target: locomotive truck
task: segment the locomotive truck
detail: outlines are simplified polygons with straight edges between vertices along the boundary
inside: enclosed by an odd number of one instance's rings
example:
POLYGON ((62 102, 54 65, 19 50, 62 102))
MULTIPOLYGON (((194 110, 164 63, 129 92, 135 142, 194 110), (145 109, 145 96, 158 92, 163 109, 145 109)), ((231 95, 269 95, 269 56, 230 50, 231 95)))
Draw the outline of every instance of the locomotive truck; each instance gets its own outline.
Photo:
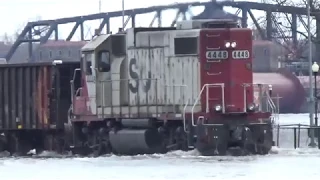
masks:
MULTIPOLYGON (((18 151, 34 148, 41 150, 52 150, 63 151, 68 149, 81 154, 93 153, 97 155, 107 153, 124 154, 128 155, 152 153, 163 153, 173 150, 185 150, 196 149, 203 155, 224 155, 235 146, 244 153, 267 154, 273 145, 272 122, 276 109, 271 97, 272 87, 262 84, 253 84, 252 59, 252 30, 241 27, 234 20, 192 20, 177 22, 177 27, 147 28, 131 28, 115 34, 102 34, 95 37, 81 49, 82 56, 79 68, 73 63, 54 61, 52 66, 40 67, 49 71, 45 77, 31 72, 31 77, 38 78, 38 85, 33 87, 43 94, 39 100, 34 93, 32 98, 38 100, 38 108, 34 107, 23 113, 21 105, 15 106, 20 98, 27 106, 28 102, 18 93, 11 102, 3 92, 1 98, 7 99, 1 109, 4 114, 11 110, 11 115, 2 115, 1 118, 11 119, 12 123, 4 130, 0 148, 18 151), (38 114, 36 125, 24 128, 19 123, 25 116, 32 120, 35 110, 38 114)), ((6 72, 7 67, 2 67, 1 73, 6 72)), ((12 93, 25 91, 19 88, 12 93)), ((30 95, 30 90, 23 95, 30 95)))

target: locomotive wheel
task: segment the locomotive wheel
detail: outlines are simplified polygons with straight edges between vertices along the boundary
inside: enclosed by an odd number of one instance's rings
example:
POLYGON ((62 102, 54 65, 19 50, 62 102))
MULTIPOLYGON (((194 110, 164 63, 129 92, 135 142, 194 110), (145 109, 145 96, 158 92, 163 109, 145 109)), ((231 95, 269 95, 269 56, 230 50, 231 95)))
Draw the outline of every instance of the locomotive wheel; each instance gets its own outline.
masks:
POLYGON ((254 145, 250 145, 250 149, 253 154, 265 155, 268 154, 272 147, 273 143, 273 136, 272 129, 270 125, 255 125, 250 128, 252 133, 252 137, 256 137, 253 140, 254 145))
POLYGON ((104 154, 110 153, 111 152, 109 142, 108 142, 106 134, 100 133, 96 130, 92 132, 93 133, 87 136, 87 140, 85 149, 88 149, 89 153, 87 154, 91 154, 95 157, 100 156, 104 154))
POLYGON ((269 129, 265 129, 267 130, 263 130, 259 133, 261 133, 257 147, 258 154, 263 155, 264 155, 268 154, 272 147, 273 143, 273 138, 272 140, 273 135, 272 131, 269 129))
POLYGON ((187 151, 188 149, 187 135, 184 131, 183 127, 181 126, 179 126, 176 130, 175 134, 175 138, 177 146, 177 148, 178 150, 187 151))
POLYGON ((108 148, 106 143, 102 141, 104 140, 100 139, 102 138, 98 138, 95 142, 93 146, 95 146, 92 149, 92 153, 94 157, 97 157, 107 153, 108 148))
POLYGON ((256 154, 257 152, 256 144, 256 140, 253 137, 253 133, 252 129, 245 127, 246 129, 247 130, 243 131, 242 136, 242 155, 249 155, 256 154))

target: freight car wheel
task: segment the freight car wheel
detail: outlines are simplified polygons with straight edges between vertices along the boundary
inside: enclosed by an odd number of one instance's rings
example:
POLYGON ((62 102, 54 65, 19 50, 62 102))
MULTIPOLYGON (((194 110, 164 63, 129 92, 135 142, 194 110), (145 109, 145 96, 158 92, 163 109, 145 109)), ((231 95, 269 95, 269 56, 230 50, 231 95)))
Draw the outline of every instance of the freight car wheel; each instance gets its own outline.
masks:
POLYGON ((64 137, 57 134, 49 134, 44 137, 44 149, 39 149, 40 152, 44 150, 53 152, 54 151, 60 154, 62 154, 64 153, 66 148, 65 149, 65 144, 64 137))
POLYGON ((6 150, 7 149, 6 146, 7 142, 6 144, 6 139, 5 135, 0 133, 0 152, 2 152, 6 150))
POLYGON ((11 155, 16 156, 26 156, 31 149, 31 146, 29 142, 23 139, 17 135, 15 134, 11 134, 9 138, 9 151, 11 155))

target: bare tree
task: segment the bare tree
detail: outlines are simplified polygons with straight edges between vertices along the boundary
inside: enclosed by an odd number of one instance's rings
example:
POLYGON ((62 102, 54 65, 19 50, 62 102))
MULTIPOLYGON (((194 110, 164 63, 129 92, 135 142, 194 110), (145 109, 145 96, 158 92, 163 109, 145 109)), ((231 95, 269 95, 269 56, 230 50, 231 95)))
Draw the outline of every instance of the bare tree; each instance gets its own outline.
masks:
POLYGON ((37 21, 42 20, 42 17, 41 16, 37 16, 33 18, 29 18, 27 22, 25 22, 18 24, 16 29, 11 34, 7 33, 7 32, 2 35, 0 41, 2 41, 6 44, 11 45, 16 41, 21 32, 25 27, 27 25, 28 21, 37 21))
MULTIPOLYGON (((285 13, 273 13, 272 17, 276 20, 273 26, 276 27, 276 32, 279 36, 283 36, 284 41, 280 42, 288 49, 292 52, 289 52, 295 56, 293 57, 304 58, 303 53, 307 47, 308 31, 307 26, 306 17, 301 16, 297 16, 298 23, 297 24, 297 38, 298 42, 295 44, 293 43, 291 38, 285 38, 288 37, 292 37, 293 34, 292 29, 292 15, 285 13)), ((302 0, 298 2, 291 0, 261 0, 262 2, 280 5, 284 5, 291 6, 307 8, 307 0, 302 0)), ((316 32, 316 27, 314 23, 311 23, 311 27, 310 29, 312 36, 311 40, 314 44, 318 44, 320 40, 316 40, 315 36, 316 32)), ((315 0, 310 0, 310 8, 311 12, 316 10, 319 6, 319 1, 315 0)), ((312 17, 311 21, 320 21, 320 19, 316 17, 312 17)))

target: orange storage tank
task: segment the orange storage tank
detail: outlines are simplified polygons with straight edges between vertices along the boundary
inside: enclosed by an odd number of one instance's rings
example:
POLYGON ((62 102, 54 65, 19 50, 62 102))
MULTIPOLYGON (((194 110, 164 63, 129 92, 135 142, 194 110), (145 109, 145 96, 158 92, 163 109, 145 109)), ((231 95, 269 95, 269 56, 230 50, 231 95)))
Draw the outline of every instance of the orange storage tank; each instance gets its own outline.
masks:
POLYGON ((297 77, 291 73, 285 70, 279 70, 278 72, 266 73, 254 73, 253 76, 253 83, 256 84, 263 84, 272 85, 273 89, 273 93, 272 96, 274 97, 278 96, 280 97, 279 104, 280 109, 280 113, 300 113, 301 111, 302 106, 305 100, 306 94, 304 88, 297 77))

